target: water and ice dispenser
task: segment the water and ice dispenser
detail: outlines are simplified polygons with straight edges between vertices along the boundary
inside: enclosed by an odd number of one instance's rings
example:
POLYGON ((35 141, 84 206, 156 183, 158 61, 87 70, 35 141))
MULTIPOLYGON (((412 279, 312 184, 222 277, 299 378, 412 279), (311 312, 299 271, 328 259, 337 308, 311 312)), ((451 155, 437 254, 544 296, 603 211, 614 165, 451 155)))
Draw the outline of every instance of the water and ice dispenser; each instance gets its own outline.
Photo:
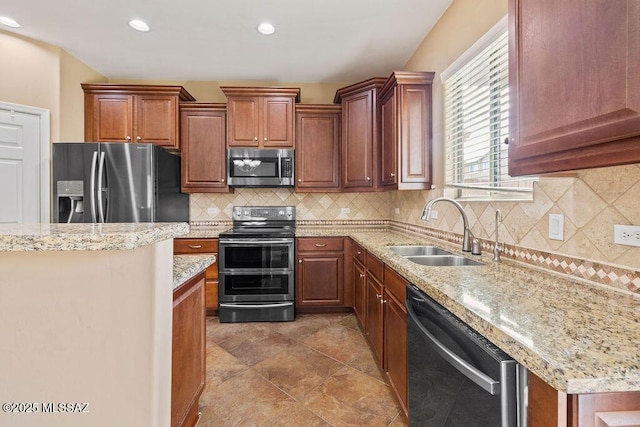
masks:
POLYGON ((84 222, 84 182, 81 180, 61 180, 56 182, 56 208, 54 214, 54 222, 60 222, 73 223, 84 222))

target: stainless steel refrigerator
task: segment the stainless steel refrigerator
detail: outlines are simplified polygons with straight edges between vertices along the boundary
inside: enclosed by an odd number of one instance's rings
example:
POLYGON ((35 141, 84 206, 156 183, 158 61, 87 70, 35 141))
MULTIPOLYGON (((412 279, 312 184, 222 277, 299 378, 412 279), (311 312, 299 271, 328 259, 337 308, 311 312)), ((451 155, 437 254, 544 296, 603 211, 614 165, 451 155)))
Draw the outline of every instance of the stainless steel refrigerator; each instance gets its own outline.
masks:
POLYGON ((181 166, 180 156, 154 144, 140 143, 53 143, 53 190, 52 207, 54 222, 114 223, 119 222, 189 222, 189 196, 180 192, 181 166))

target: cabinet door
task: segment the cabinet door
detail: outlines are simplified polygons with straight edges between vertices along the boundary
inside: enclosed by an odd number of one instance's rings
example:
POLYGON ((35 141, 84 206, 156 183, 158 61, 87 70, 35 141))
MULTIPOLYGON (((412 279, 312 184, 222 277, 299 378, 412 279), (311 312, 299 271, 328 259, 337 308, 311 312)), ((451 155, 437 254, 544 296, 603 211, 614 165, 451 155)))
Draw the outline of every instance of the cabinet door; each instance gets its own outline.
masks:
POLYGON ((169 95, 135 95, 134 98, 135 117, 134 130, 135 135, 134 142, 151 143, 170 148, 179 149, 178 126, 178 101, 177 96, 169 95))
POLYGON ((226 182, 226 150, 225 146, 226 130, 226 113, 220 109, 183 109, 181 113, 182 185, 182 192, 228 192, 228 186, 226 182))
POLYGON ((400 130, 397 134, 399 139, 399 170, 398 189, 430 189, 431 183, 431 85, 400 85, 398 89, 399 101, 399 125, 400 130))
POLYGON ((85 141, 96 142, 132 142, 133 130, 133 96, 120 94, 92 94, 85 96, 85 141))
POLYGON ((200 274, 174 291, 172 329, 172 385, 171 408, 171 426, 192 425, 198 419, 198 401, 205 384, 205 361, 206 357, 205 342, 204 276, 200 274))
POLYGON ((509 172, 512 176, 640 162, 640 79, 636 78, 640 65, 640 2, 633 0, 609 2, 601 1, 509 0, 510 31, 510 121, 509 172))
POLYGON ((227 102, 227 127, 227 145, 230 147, 258 147, 259 143, 258 139, 260 131, 260 116, 262 97, 248 97, 228 97, 227 102))
POLYGON ((340 191, 340 163, 339 159, 340 155, 339 149, 340 145, 340 113, 334 108, 328 112, 307 110, 296 112, 296 183, 296 190, 311 192, 315 191, 330 192, 340 191))
POLYGON ((296 305, 302 307, 330 306, 339 307, 344 304, 343 275, 344 267, 344 253, 329 253, 307 254, 300 253, 299 258, 298 271, 296 287, 296 305))
POLYGON ((404 305, 399 302, 385 290, 384 295, 384 368, 392 388, 400 400, 403 411, 407 415, 408 390, 407 387, 407 330, 406 311, 404 305))
POLYGON ((372 275, 367 272, 366 277, 366 300, 365 331, 368 341, 379 364, 382 366, 383 336, 383 287, 372 275))
POLYGON ((398 164, 397 151, 397 125, 396 120, 397 116, 396 105, 396 99, 395 88, 393 94, 381 102, 381 107, 381 184, 383 187, 394 188, 397 186, 397 170, 398 164))
POLYGON ((374 140, 376 136, 374 122, 374 110, 375 106, 374 93, 371 89, 362 93, 343 98, 343 129, 342 160, 343 164, 342 187, 348 189, 373 190, 376 177, 374 173, 374 162, 378 159, 374 157, 374 140))
POLYGON ((293 148, 294 144, 294 105, 293 98, 285 97, 264 97, 262 103, 262 126, 260 134, 262 147, 288 147, 293 148))
POLYGON ((353 281, 354 295, 354 311, 360 322, 361 326, 365 327, 366 305, 366 284, 365 267, 354 257, 353 281))

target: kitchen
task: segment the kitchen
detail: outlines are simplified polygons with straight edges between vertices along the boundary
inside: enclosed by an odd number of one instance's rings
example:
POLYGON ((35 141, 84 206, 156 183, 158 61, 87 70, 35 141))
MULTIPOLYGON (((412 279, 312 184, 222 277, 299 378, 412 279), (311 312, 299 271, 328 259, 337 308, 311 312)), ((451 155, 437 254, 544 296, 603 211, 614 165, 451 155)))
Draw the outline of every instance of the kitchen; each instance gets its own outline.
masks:
MULTIPOLYGON (((633 292, 638 290, 639 251, 635 247, 613 244, 613 224, 638 224, 638 193, 640 189, 640 169, 636 163, 631 165, 589 169, 541 178, 534 187, 533 202, 464 202, 475 237, 489 241, 494 238, 494 214, 497 208, 502 211, 501 240, 513 250, 511 256, 536 268, 554 269, 591 282, 633 292), (564 214, 564 240, 548 239, 549 214, 564 214)), ((323 193, 301 193, 288 189, 239 189, 232 193, 192 193, 190 201, 191 221, 198 225, 228 224, 231 219, 231 206, 294 205, 301 224, 330 226, 348 221, 373 228, 390 220, 407 229, 434 228, 433 237, 447 237, 447 232, 462 233, 462 220, 452 206, 438 206, 439 218, 426 222, 420 220, 426 201, 444 194, 443 112, 435 106, 443 102, 442 87, 437 76, 433 88, 433 181, 435 191, 408 190, 384 192, 323 193)), ((244 86, 242 81, 124 81, 107 78, 79 61, 63 49, 6 32, 0 32, 2 56, 16 59, 6 65, 10 78, 0 80, 2 101, 37 106, 51 110, 51 141, 84 141, 84 101, 80 83, 159 83, 183 85, 199 102, 225 103, 226 99, 219 86, 244 86)), ((503 1, 484 2, 480 5, 458 0, 453 3, 406 63, 394 65, 399 69, 441 72, 507 13, 507 3, 503 1)), ((337 90, 351 83, 310 83, 262 82, 255 85, 300 87, 301 104, 331 104, 337 90)))

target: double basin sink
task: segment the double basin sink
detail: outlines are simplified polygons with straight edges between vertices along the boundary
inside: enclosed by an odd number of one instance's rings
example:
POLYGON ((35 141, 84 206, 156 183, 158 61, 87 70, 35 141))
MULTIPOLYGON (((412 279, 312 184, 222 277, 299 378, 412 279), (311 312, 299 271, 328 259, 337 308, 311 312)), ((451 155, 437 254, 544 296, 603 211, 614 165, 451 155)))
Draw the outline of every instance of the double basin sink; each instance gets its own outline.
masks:
POLYGON ((388 249, 414 263, 426 266, 470 266, 483 265, 483 263, 461 256, 435 246, 387 246, 388 249))

